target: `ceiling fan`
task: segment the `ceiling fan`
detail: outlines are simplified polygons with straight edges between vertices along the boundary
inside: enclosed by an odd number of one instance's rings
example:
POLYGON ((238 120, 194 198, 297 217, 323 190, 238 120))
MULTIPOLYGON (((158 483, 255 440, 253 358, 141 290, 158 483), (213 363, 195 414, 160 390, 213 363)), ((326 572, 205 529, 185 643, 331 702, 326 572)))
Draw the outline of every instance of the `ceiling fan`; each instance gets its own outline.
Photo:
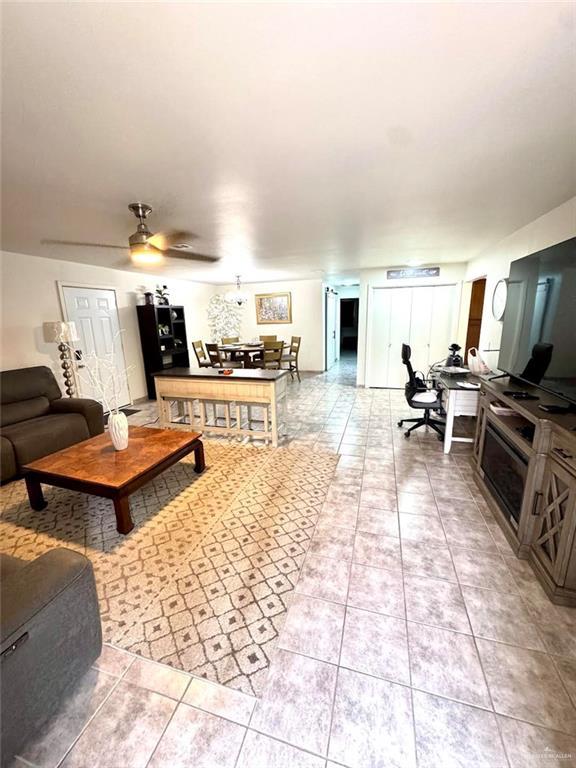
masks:
MULTIPOLYGON (((138 220, 137 230, 128 237, 128 245, 131 262, 139 266, 151 266, 163 264, 165 258, 177 258, 192 261, 213 263, 219 261, 219 257, 195 252, 190 244, 191 240, 197 239, 197 235, 184 231, 172 231, 153 233, 149 230, 145 220, 152 211, 152 207, 144 203, 131 203, 128 207, 138 220)), ((81 247, 96 247, 126 250, 126 246, 102 243, 44 239, 41 243, 81 247)))

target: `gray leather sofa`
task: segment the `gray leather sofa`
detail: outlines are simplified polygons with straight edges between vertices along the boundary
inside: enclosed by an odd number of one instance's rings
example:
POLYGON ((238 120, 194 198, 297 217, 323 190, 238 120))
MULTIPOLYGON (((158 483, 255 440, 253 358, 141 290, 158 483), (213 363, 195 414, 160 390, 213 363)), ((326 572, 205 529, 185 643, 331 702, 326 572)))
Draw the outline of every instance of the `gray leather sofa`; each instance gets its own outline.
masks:
POLYGON ((31 562, 0 554, 0 700, 2 715, 0 753, 2 766, 8 766, 13 756, 38 734, 41 728, 57 709, 78 680, 100 655, 102 646, 101 624, 93 570, 90 561, 81 554, 63 548, 49 551, 31 562))
POLYGON ((103 409, 100 403, 92 399, 64 398, 52 371, 48 367, 40 366, 0 372, 0 477, 3 483, 20 475, 22 465, 67 447, 104 431, 103 409))

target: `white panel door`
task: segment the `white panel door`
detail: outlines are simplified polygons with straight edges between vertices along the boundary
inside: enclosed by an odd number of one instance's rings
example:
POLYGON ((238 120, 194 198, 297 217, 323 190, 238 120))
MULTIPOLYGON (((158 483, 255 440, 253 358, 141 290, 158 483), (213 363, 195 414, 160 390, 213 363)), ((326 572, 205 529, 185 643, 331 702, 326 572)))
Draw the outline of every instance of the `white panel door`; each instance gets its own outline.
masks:
POLYGON ((403 387, 406 380, 406 370, 401 361, 401 344, 409 341, 410 321, 412 294, 410 288, 372 288, 370 298, 369 334, 367 356, 367 387, 403 387))
POLYGON ((105 365, 99 364, 98 360, 111 361, 118 370, 125 370, 125 363, 121 340, 119 334, 120 326, 115 291, 110 289, 62 286, 62 294, 64 299, 67 320, 75 322, 80 341, 73 345, 77 350, 81 350, 81 358, 77 363, 76 375, 81 396, 103 401, 99 387, 93 385, 85 369, 89 367, 94 377, 99 381, 110 407, 123 407, 131 402, 129 390, 123 376, 119 387, 113 387, 105 365))

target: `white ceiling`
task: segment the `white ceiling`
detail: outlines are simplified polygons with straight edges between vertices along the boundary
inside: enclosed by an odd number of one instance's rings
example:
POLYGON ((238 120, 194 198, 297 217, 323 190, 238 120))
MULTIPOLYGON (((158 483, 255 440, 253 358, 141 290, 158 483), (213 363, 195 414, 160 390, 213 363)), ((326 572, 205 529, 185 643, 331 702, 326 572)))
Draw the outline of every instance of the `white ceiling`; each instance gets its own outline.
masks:
POLYGON ((333 3, 204 4, 194 3, 4 3, 3 78, 3 247, 8 250, 112 266, 123 266, 122 251, 41 245, 43 237, 124 244, 135 223, 126 206, 137 199, 154 205, 150 228, 187 227, 200 235, 197 248, 223 256, 217 267, 178 262, 164 274, 227 283, 240 271, 244 279, 313 276, 392 264, 466 261, 523 225, 576 194, 575 6, 568 3, 333 3))

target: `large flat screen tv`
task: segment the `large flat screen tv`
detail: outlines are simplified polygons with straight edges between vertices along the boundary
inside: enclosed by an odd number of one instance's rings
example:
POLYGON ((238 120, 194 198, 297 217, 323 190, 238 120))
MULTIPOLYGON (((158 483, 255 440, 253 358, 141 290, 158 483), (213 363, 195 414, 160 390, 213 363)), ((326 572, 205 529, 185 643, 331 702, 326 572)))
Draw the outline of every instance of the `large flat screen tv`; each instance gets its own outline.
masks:
POLYGON ((552 344, 550 361, 539 383, 540 387, 576 404, 576 237, 559 244, 512 262, 508 283, 508 290, 498 367, 518 379, 527 380, 525 370, 535 343, 552 344))

